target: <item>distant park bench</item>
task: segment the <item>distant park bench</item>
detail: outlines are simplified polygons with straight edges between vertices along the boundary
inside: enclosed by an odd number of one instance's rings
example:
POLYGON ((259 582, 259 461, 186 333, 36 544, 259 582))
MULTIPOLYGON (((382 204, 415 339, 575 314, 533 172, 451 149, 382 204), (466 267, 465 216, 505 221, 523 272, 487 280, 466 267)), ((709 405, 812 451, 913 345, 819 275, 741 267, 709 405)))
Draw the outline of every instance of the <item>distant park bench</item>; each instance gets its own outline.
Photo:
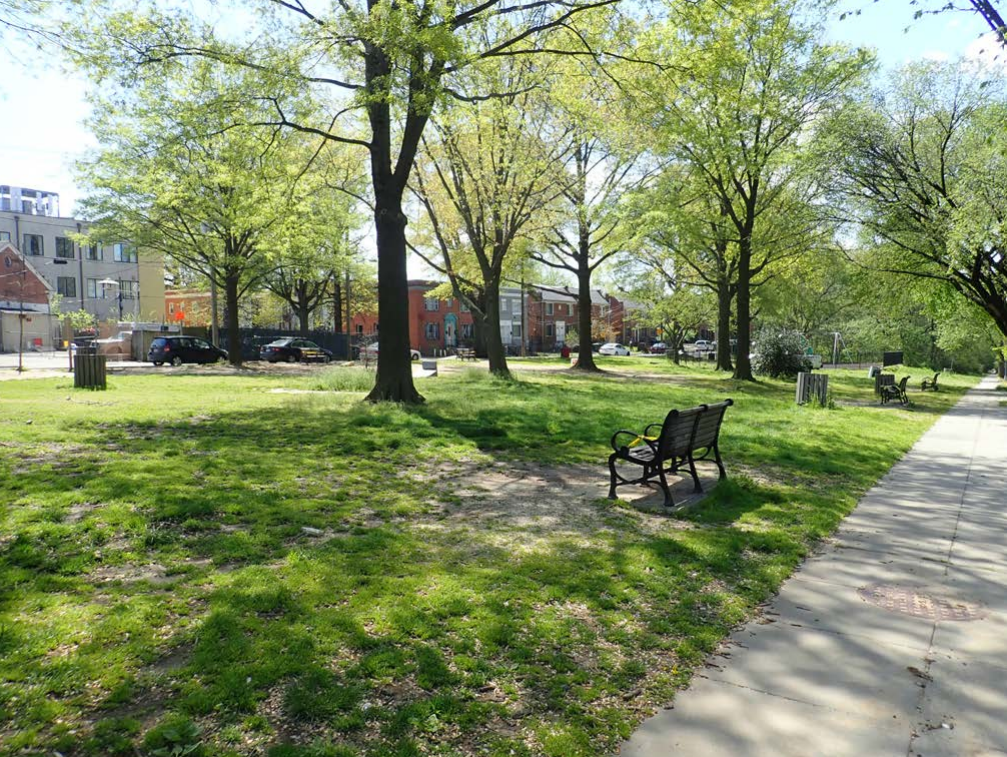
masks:
POLYGON ((921 388, 922 391, 930 390, 934 391, 938 391, 938 381, 939 373, 935 373, 932 379, 923 378, 921 388))
POLYGON ((896 384, 881 386, 881 400, 882 404, 886 404, 891 400, 895 399, 904 405, 910 405, 906 390, 907 384, 910 376, 906 375, 896 384))
POLYGON ((726 474, 719 449, 719 433, 726 410, 734 401, 728 399, 718 403, 669 412, 662 424, 651 424, 640 434, 624 430, 617 431, 611 439, 612 453, 609 458, 610 480, 609 499, 616 499, 616 487, 628 484, 648 484, 655 479, 665 496, 664 506, 669 507, 673 505, 667 474, 676 474, 681 465, 687 463, 694 483, 694 492, 701 492, 702 488, 694 463, 712 453, 722 479, 726 474), (639 478, 629 479, 618 473, 618 461, 642 467, 642 474, 639 478))
POLYGON ((469 348, 456 348, 456 354, 459 360, 476 360, 477 358, 475 349, 469 348))

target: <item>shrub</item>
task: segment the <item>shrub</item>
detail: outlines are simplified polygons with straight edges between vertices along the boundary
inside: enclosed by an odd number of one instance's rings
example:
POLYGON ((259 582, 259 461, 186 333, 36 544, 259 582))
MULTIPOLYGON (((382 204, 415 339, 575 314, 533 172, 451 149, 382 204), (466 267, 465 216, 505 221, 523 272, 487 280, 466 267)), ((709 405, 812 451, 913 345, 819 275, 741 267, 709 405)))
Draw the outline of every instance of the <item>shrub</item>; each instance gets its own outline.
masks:
POLYGON ((811 369, 810 359, 804 354, 805 340, 799 332, 788 330, 765 330, 756 338, 757 352, 753 360, 753 367, 756 372, 775 378, 782 377, 794 377, 797 373, 811 369))

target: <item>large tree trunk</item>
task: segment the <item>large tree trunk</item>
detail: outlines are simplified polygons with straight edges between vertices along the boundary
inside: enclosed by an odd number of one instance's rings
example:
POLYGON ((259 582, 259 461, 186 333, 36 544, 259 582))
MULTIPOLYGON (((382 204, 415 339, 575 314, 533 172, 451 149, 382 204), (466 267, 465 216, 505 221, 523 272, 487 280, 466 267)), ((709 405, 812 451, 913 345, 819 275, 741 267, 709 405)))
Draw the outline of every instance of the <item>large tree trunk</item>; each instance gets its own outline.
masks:
POLYGON ((378 257, 378 273, 379 353, 375 385, 367 398, 371 402, 385 401, 419 403, 424 400, 414 386, 410 356, 406 242, 405 233, 406 219, 401 207, 401 193, 382 187, 376 194, 375 217, 378 257))
POLYGON ((473 348, 477 357, 484 359, 488 356, 487 337, 487 326, 485 304, 486 301, 485 294, 473 298, 476 307, 471 308, 473 317, 473 348))
POLYGON ((415 157, 416 149, 427 118, 410 111, 401 139, 401 146, 397 160, 393 160, 392 150, 393 138, 388 86, 393 67, 388 56, 379 46, 365 43, 365 78, 370 99, 366 108, 371 129, 370 155, 371 177, 375 203, 374 212, 378 261, 378 309, 380 329, 379 340, 380 347, 375 385, 367 398, 371 402, 385 401, 419 403, 424 400, 414 386, 410 354, 406 239, 405 235, 406 219, 402 209, 402 197, 415 157))
POLYGON ((298 301, 297 310, 301 336, 306 336, 309 334, 311 309, 307 291, 305 287, 298 289, 298 301))
POLYGON ((506 354, 501 335, 499 286, 496 282, 487 284, 485 292, 485 335, 490 372, 500 377, 511 378, 507 364, 506 354))
POLYGON ((725 277, 721 277, 718 281, 717 289, 718 307, 718 316, 716 336, 717 340, 716 369, 722 371, 733 371, 730 340, 731 304, 734 295, 732 287, 725 277))
POLYGON ((750 230, 741 235, 739 243, 739 258, 737 292, 737 357, 734 374, 735 379, 754 381, 749 355, 751 350, 751 313, 750 309, 751 281, 751 234, 750 230))
POLYGON ((586 258, 579 262, 578 281, 578 335, 579 339, 578 354, 576 369, 586 371, 600 371, 593 359, 592 344, 592 316, 590 282, 591 278, 591 273, 583 263, 586 258))
POLYGON ((332 284, 333 288, 332 293, 333 321, 333 325, 334 333, 342 333, 342 291, 341 286, 338 280, 338 276, 334 274, 332 278, 332 284))
POLYGON ((241 366, 243 359, 241 337, 239 331, 240 327, 239 310, 239 273, 225 273, 224 287, 225 291, 226 326, 228 334, 227 345, 229 363, 235 366, 241 366))

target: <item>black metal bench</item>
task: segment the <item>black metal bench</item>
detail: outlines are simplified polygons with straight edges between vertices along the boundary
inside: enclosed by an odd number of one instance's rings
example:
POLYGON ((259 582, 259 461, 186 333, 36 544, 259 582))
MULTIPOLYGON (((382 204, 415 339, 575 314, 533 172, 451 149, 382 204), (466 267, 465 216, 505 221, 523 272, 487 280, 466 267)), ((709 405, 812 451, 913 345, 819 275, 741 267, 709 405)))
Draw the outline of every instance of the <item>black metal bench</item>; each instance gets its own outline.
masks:
POLYGON ((719 433, 726 409, 734 403, 730 398, 718 403, 669 412, 662 424, 651 424, 640 434, 624 430, 617 431, 611 439, 612 453, 609 458, 610 480, 609 499, 616 499, 616 488, 621 485, 658 483, 665 496, 664 506, 669 507, 674 505, 666 475, 677 473, 680 466, 687 463, 694 485, 694 492, 703 492, 694 463, 713 454, 721 478, 727 476, 719 449, 719 433), (642 467, 640 478, 627 478, 618 471, 620 462, 642 467), (622 436, 631 437, 624 443, 619 443, 622 436), (660 431, 655 437, 650 434, 659 427, 660 431))
POLYGON ((882 404, 886 404, 893 399, 897 400, 904 405, 909 405, 909 400, 906 391, 908 380, 912 377, 907 375, 900 380, 898 384, 883 386, 881 388, 881 400, 882 404))
POLYGON ((932 379, 928 379, 924 378, 921 384, 921 391, 925 391, 929 389, 933 391, 938 391, 938 381, 939 373, 935 373, 932 379))

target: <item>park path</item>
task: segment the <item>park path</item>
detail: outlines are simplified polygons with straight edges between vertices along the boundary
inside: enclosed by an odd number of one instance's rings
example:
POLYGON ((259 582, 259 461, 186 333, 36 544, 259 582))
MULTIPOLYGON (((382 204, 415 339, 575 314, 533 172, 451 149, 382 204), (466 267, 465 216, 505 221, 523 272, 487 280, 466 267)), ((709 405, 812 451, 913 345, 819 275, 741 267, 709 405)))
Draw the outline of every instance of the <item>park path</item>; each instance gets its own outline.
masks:
POLYGON ((944 415, 862 500, 821 553, 808 559, 759 618, 734 634, 669 708, 647 720, 620 750, 621 757, 774 757, 1007 755, 1007 406, 1007 394, 995 391, 996 379, 987 378, 944 415))

